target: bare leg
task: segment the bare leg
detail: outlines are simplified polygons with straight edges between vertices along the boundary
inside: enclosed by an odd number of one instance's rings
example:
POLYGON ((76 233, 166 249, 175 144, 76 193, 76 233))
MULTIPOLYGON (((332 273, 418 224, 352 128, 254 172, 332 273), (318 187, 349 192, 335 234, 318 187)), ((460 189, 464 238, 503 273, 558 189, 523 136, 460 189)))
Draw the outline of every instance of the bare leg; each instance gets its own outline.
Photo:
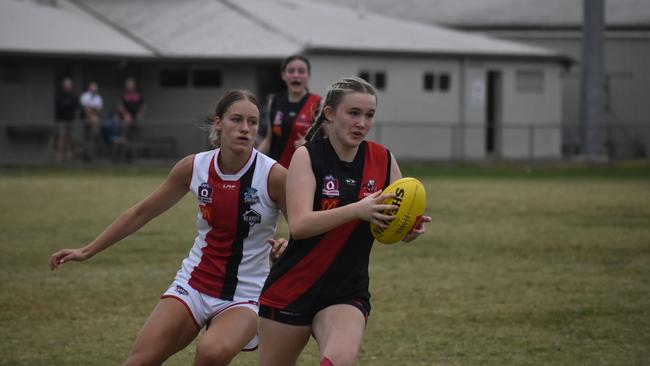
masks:
POLYGON ((256 334, 258 317, 256 313, 251 309, 244 307, 235 307, 225 311, 213 318, 207 330, 197 345, 197 351, 195 361, 196 366, 210 365, 215 366, 228 365, 231 361, 246 345, 256 334))
POLYGON ((170 298, 165 298, 160 300, 145 323, 137 337, 132 350, 124 364, 129 366, 142 365, 160 365, 168 358, 177 352, 185 348, 196 336, 200 329, 197 325, 188 311, 182 303, 176 299, 170 298))
POLYGON ((259 366, 294 366, 299 356, 309 339, 311 332, 311 326, 297 326, 285 324, 264 318, 260 318, 259 327, 259 366))
POLYGON ((343 304, 330 306, 320 311, 313 320, 313 328, 314 336, 319 346, 321 358, 327 357, 334 365, 339 366, 354 365, 360 348, 365 328, 365 320, 363 315, 360 310, 351 305, 343 304))

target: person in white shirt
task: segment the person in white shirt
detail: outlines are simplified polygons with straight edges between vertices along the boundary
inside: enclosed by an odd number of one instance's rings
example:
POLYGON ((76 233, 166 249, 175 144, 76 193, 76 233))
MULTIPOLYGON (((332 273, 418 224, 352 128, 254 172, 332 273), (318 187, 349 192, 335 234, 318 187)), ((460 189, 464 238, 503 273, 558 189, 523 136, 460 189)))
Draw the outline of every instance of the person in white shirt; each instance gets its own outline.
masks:
POLYGON ((101 125, 100 120, 100 114, 103 107, 103 100, 101 96, 98 92, 98 84, 92 80, 89 85, 88 90, 81 95, 80 100, 80 104, 83 112, 85 145, 84 150, 84 159, 91 160, 94 158, 95 146, 95 142, 100 139, 100 129, 101 125))

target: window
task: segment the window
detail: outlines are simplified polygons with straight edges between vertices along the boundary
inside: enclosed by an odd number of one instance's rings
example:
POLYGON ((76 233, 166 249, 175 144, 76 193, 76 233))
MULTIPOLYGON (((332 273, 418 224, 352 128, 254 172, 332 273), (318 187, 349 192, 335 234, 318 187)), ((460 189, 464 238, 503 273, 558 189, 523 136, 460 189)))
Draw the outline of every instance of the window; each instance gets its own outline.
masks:
POLYGON ((441 73, 439 76, 439 90, 445 92, 449 91, 450 87, 451 81, 450 75, 447 73, 441 73))
POLYGON ((544 92, 544 75, 543 71, 539 70, 517 70, 516 73, 516 89, 518 92, 540 94, 544 92))
POLYGON ((385 90, 386 86, 386 76, 384 72, 376 72, 375 75, 375 81, 374 85, 377 90, 385 90))
POLYGON ((165 88, 184 87, 188 86, 188 69, 164 69, 160 71, 159 78, 160 86, 165 88))
POLYGON ((425 73, 423 79, 423 87, 425 91, 433 91, 435 86, 435 77, 433 73, 425 73))
POLYGON ((360 78, 368 82, 372 82, 370 80, 370 73, 367 71, 360 71, 358 75, 359 77, 360 78))
POLYGON ((425 72, 423 76, 423 88, 425 91, 432 92, 436 90, 443 92, 448 92, 451 87, 451 77, 449 73, 441 73, 425 72))
POLYGON ((382 71, 371 72, 369 71, 363 70, 358 73, 358 75, 360 78, 374 85, 376 89, 381 91, 386 89, 386 73, 382 71))
POLYGON ((194 70, 192 77, 193 82, 193 86, 201 88, 216 88, 221 87, 222 83, 222 78, 221 71, 216 69, 208 69, 204 70, 194 70))
POLYGON ((23 71, 21 66, 17 63, 0 63, 0 83, 7 84, 18 84, 22 83, 23 79, 23 71))

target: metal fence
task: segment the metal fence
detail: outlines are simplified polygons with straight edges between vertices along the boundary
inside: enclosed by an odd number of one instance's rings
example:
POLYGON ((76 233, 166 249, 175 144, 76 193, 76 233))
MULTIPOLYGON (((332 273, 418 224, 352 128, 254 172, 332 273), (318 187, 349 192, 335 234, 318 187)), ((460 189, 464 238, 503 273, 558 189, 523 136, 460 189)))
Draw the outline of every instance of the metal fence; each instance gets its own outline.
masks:
MULTIPOLYGON (((499 160, 552 160, 571 159, 581 155, 581 128, 577 123, 562 126, 542 123, 534 124, 501 124, 498 129, 490 130, 481 125, 449 123, 443 124, 378 122, 367 137, 388 146, 397 157, 402 159, 432 161, 499 160)), ((176 160, 188 154, 209 149, 207 128, 197 123, 195 117, 185 120, 146 120, 141 122, 132 138, 126 141, 115 137, 120 134, 104 123, 96 135, 89 132, 79 120, 70 125, 71 147, 69 157, 69 162, 118 162, 141 163, 176 160)), ((9 165, 53 163, 57 161, 57 140, 62 125, 51 121, 19 121, 15 122, 0 122, 0 164, 9 165)), ((650 123, 606 125, 602 127, 604 154, 613 160, 647 159, 650 154, 650 123)))

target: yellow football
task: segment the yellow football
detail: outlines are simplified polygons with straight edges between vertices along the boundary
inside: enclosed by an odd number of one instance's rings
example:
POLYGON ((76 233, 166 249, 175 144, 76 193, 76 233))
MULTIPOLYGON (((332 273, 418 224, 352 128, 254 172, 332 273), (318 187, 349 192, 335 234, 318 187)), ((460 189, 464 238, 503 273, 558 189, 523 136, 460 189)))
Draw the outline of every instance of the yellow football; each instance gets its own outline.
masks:
POLYGON ((424 213, 426 204, 426 193, 423 185, 418 179, 410 177, 405 177, 395 181, 383 190, 382 194, 391 193, 395 193, 395 197, 384 201, 383 203, 398 206, 396 209, 385 211, 384 214, 396 216, 391 222, 384 222, 389 226, 382 228, 372 223, 370 226, 373 237, 380 242, 386 244, 392 244, 402 240, 413 227, 424 213))

